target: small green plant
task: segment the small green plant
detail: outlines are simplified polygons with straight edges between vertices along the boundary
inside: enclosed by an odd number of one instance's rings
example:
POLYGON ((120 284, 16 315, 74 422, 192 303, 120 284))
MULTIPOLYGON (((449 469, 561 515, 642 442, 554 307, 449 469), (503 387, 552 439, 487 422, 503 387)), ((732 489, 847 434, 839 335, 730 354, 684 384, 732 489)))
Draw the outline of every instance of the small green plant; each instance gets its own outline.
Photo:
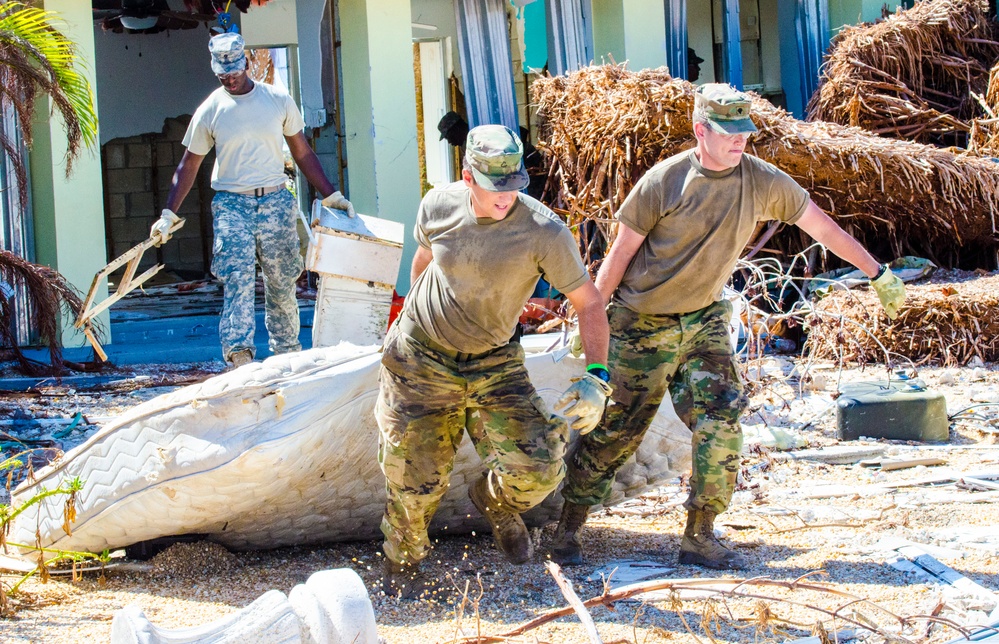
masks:
MULTIPOLYGON (((78 495, 84 485, 83 479, 76 477, 51 490, 44 489, 14 507, 9 504, 0 504, 0 549, 6 555, 11 547, 37 554, 37 566, 25 574, 12 575, 15 579, 14 583, 10 583, 0 575, 0 618, 8 617, 14 613, 14 604, 11 599, 17 597, 21 586, 36 574, 46 583, 50 577, 50 566, 67 562, 72 562, 72 580, 77 581, 81 578, 77 567, 84 562, 100 563, 101 569, 100 583, 104 582, 103 566, 109 559, 109 551, 98 554, 43 548, 38 537, 33 545, 7 541, 14 520, 28 508, 49 497, 66 494, 63 511, 63 530, 68 534, 72 534, 72 524, 76 518, 76 504, 78 495)), ((34 450, 27 450, 0 461, 0 474, 7 472, 6 487, 9 493, 13 483, 15 472, 27 468, 27 478, 33 475, 30 455, 34 450)))

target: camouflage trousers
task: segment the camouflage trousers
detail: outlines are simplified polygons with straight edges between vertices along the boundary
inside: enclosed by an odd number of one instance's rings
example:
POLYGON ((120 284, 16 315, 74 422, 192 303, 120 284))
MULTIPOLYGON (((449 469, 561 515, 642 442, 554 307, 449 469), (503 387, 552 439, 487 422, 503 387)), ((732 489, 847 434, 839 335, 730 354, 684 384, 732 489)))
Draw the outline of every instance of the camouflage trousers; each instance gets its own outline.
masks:
POLYGON ((551 413, 530 382, 524 363, 524 350, 516 341, 459 363, 426 341, 421 342, 401 331, 399 322, 390 329, 384 345, 380 379, 380 389, 375 411, 380 432, 378 458, 386 480, 387 504, 381 526, 386 557, 397 563, 416 563, 426 557, 429 548, 428 527, 449 484, 455 456, 466 430, 487 470, 492 504, 509 512, 521 513, 542 502, 557 486, 563 477, 568 428, 564 419, 551 413))
POLYGON ((638 448, 668 389, 676 413, 692 432, 692 459, 691 492, 685 504, 687 508, 711 509, 719 513, 726 509, 733 493, 740 462, 742 434, 739 418, 748 403, 731 345, 728 328, 733 306, 725 299, 698 311, 680 315, 643 315, 613 303, 608 310, 611 332, 609 362, 614 405, 609 406, 600 426, 583 437, 571 455, 563 495, 570 502, 582 505, 602 504, 609 497, 615 473, 638 448))
POLYGON ((301 350, 299 336, 300 326, 295 284, 303 269, 297 226, 298 204, 290 191, 283 189, 260 197, 249 196, 222 191, 216 193, 212 203, 214 234, 212 273, 224 286, 224 300, 219 330, 223 356, 227 360, 231 353, 245 349, 255 353, 255 291, 256 263, 260 264, 263 276, 265 300, 265 321, 271 352, 275 354, 301 350))

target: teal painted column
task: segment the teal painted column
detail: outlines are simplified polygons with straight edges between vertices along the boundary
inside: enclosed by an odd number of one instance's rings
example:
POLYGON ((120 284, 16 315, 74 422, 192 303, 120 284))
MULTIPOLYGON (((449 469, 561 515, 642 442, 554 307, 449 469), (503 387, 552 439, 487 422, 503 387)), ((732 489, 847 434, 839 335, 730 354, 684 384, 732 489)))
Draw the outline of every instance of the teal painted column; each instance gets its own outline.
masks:
POLYGON ((667 42, 665 6, 663 0, 592 0, 594 55, 596 62, 611 62, 608 53, 616 63, 628 62, 628 69, 634 71, 646 68, 656 68, 666 65, 666 50, 667 42))
POLYGON ((339 9, 341 22, 344 111, 348 173, 349 195, 358 212, 405 223, 406 241, 397 289, 401 293, 408 292, 410 267, 416 245, 412 233, 421 196, 420 188, 416 117, 416 99, 410 1, 406 0, 340 0, 339 9))
MULTIPOLYGON (((56 270, 85 295, 89 289, 94 275, 107 264, 101 161, 97 150, 83 151, 75 163, 73 174, 66 178, 64 160, 67 148, 65 130, 61 117, 52 113, 51 100, 39 97, 35 112, 33 148, 30 152, 31 195, 34 218, 36 261, 56 270)), ((56 27, 76 44, 78 54, 85 64, 81 69, 91 84, 96 98, 96 86, 93 20, 90 4, 72 0, 45 0, 44 9, 58 13, 56 27)), ((62 319, 64 346, 81 346, 87 343, 85 336, 73 329, 73 319, 62 319)), ((109 330, 108 316, 106 311, 98 317, 98 323, 109 330)), ((106 284, 102 284, 97 300, 107 296, 106 284)), ((106 344, 111 340, 105 336, 100 339, 106 344)))

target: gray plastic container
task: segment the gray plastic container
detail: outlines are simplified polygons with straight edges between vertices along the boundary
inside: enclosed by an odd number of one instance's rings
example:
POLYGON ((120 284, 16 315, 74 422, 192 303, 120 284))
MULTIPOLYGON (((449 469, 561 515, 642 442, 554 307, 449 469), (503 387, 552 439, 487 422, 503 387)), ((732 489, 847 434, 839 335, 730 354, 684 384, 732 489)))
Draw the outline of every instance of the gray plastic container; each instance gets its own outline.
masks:
POLYGON ((841 388, 841 395, 837 400, 837 419, 838 437, 843 440, 854 440, 862 436, 876 438, 917 441, 947 441, 949 437, 949 422, 944 395, 927 390, 917 379, 896 381, 865 382, 844 384, 841 388))

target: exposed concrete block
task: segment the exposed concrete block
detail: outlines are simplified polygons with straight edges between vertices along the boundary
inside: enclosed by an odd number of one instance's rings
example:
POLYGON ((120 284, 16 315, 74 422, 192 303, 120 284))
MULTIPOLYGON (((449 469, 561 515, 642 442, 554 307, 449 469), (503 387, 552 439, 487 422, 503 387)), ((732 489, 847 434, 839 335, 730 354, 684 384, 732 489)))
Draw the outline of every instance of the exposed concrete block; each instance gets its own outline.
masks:
POLYGON ((196 212, 182 214, 181 216, 185 219, 185 225, 173 235, 182 239, 201 238, 200 221, 200 214, 196 212))
POLYGON ((109 143, 104 146, 105 151, 106 169, 113 169, 124 168, 126 164, 125 153, 125 146, 118 143, 109 143))
POLYGON ((127 147, 127 153, 128 167, 133 168, 144 168, 151 167, 152 161, 150 143, 144 141, 139 144, 129 144, 127 147))
POLYGON ((164 140, 178 141, 182 140, 185 134, 192 116, 190 115, 182 115, 177 117, 165 119, 163 129, 161 133, 164 140))
POLYGON ((149 178, 149 173, 148 169, 127 168, 122 169, 108 170, 108 179, 109 191, 112 193, 131 193, 147 191, 151 189, 149 178))
POLYGON ((159 214, 155 210, 152 192, 138 192, 128 195, 128 200, 129 206, 128 213, 128 217, 149 218, 151 222, 153 218, 159 214))
MULTIPOLYGON (((166 199, 165 195, 168 194, 172 181, 173 169, 163 172, 161 167, 158 175, 157 182, 159 191, 164 195, 164 203, 166 199)), ((185 202, 191 199, 191 195, 195 194, 197 189, 195 184, 185 201, 185 202)))
POLYGON ((179 162, 179 158, 174 158, 174 145, 168 141, 161 140, 156 143, 157 161, 157 165, 160 166, 160 172, 162 173, 165 167, 170 166, 168 172, 172 174, 175 165, 179 162))
POLYGON ((147 218, 129 217, 124 220, 126 234, 124 238, 128 240, 134 245, 148 238, 151 226, 155 220, 151 217, 147 218))
POLYGON ((112 219, 121 218, 125 217, 127 215, 126 204, 126 197, 122 194, 113 194, 108 196, 108 204, 109 214, 112 219))
POLYGON ((177 240, 178 256, 178 260, 187 266, 200 269, 203 268, 203 258, 200 237, 192 239, 183 239, 177 240))
POLYGON ((164 263, 171 268, 178 268, 182 261, 183 254, 181 245, 176 239, 172 239, 162 246, 161 249, 164 263))

